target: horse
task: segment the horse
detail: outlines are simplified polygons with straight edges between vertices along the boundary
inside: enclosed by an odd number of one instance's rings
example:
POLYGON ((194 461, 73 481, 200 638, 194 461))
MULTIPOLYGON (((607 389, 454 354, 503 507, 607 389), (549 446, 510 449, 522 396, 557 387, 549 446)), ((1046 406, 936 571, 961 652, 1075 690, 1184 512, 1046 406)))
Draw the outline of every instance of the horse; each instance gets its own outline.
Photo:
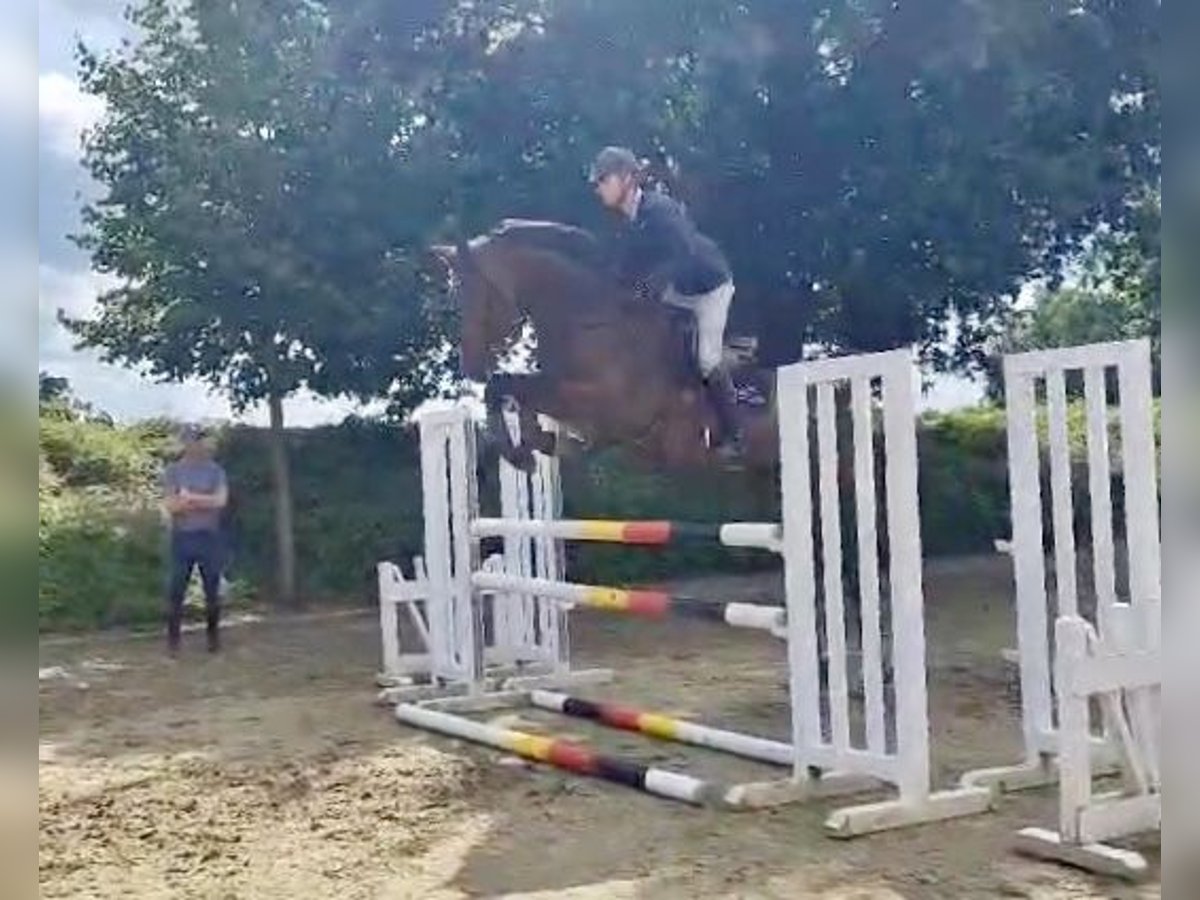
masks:
MULTIPOLYGON (((460 367, 465 378, 485 383, 488 437, 506 460, 528 472, 536 451, 554 455, 559 449, 556 437, 539 426, 538 415, 547 415, 592 448, 622 446, 638 461, 657 471, 687 471, 713 466, 717 458, 707 439, 716 424, 693 359, 688 335, 675 318, 681 313, 655 300, 640 299, 606 273, 599 243, 585 230, 552 222, 505 220, 494 230, 466 241, 430 248, 447 268, 461 320, 460 367), (520 373, 494 371, 500 356, 517 338, 524 324, 531 324, 536 342, 536 371, 520 373), (520 439, 514 441, 502 415, 509 404, 519 411, 520 439)), ((739 396, 737 411, 745 441, 740 467, 773 471, 779 457, 774 395, 774 372, 730 364, 739 396)))
MULTIPOLYGON (((538 415, 547 415, 594 447, 622 446, 636 461, 659 471, 688 471, 720 466, 705 437, 715 425, 690 348, 673 316, 676 312, 659 301, 639 299, 608 275, 599 243, 585 230, 556 223, 507 219, 489 233, 453 244, 431 248, 449 271, 461 318, 460 365, 464 377, 485 383, 488 437, 507 461, 528 472, 538 452, 553 454, 560 450, 557 436, 539 426, 538 415), (535 330, 537 372, 495 372, 500 354, 510 346, 527 322, 535 330), (515 441, 503 416, 508 401, 518 407, 520 439, 515 441)), ((742 400, 736 409, 744 432, 744 454, 739 466, 754 476, 746 484, 775 493, 779 447, 774 371, 758 369, 745 361, 730 366, 742 400)), ((851 638, 857 639, 859 632, 854 518, 842 517, 844 606, 851 638)), ((855 480, 853 455, 839 453, 837 477, 842 498, 851 498, 855 480)), ((838 443, 845 447, 852 425, 846 409, 837 411, 838 443)), ((823 557, 812 561, 818 572, 819 619, 824 616, 823 557)), ((877 548, 886 568, 890 548, 877 548)), ((889 618, 890 597, 884 596, 884 615, 889 618)), ((817 637, 824 658, 824 627, 817 637)), ((883 481, 877 455, 876 485, 883 481)))

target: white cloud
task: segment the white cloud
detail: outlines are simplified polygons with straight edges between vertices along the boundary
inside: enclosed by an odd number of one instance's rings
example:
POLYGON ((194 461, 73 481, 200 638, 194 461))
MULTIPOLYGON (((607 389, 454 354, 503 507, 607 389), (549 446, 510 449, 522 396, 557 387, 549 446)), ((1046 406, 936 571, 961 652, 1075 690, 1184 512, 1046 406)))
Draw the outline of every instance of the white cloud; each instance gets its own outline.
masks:
MULTIPOLYGON (((74 40, 81 39, 96 51, 115 48, 121 39, 137 36, 121 15, 126 0, 42 0, 38 8, 39 54, 32 53, 27 43, 9 39, 9 32, 0 32, 0 133, 29 134, 36 121, 43 167, 50 158, 73 162, 81 158, 80 134, 104 115, 104 100, 84 92, 71 72, 74 40), (36 78, 38 95, 35 107, 32 88, 36 78)), ((229 404, 201 383, 163 384, 146 379, 134 371, 102 363, 97 352, 73 350, 74 339, 56 320, 60 309, 77 318, 93 313, 98 295, 115 283, 110 278, 87 270, 42 264, 38 269, 38 308, 36 321, 29 307, 23 323, 9 321, 21 319, 17 309, 0 309, 5 315, 5 327, 0 329, 0 351, 7 360, 20 349, 22 360, 29 360, 36 332, 37 365, 69 380, 76 395, 123 421, 159 416, 185 420, 222 420, 234 418, 229 404)), ((339 421, 356 407, 344 401, 324 401, 306 394, 290 399, 285 406, 285 417, 290 425, 303 426, 339 421)), ((43 195, 68 190, 59 178, 48 178, 37 184, 43 195)), ((257 424, 267 423, 266 408, 255 408, 239 419, 257 424)), ((32 295, 32 284, 26 286, 26 296, 32 295)), ((43 237, 43 260, 48 250, 43 237)), ((26 267, 32 281, 32 265, 26 267)))
POLYGON ((38 366, 51 368, 56 375, 65 375, 81 366, 85 367, 71 381, 90 380, 87 369, 99 364, 94 354, 81 354, 74 350, 72 336, 57 322, 60 310, 73 317, 87 317, 92 311, 99 295, 113 283, 111 279, 87 270, 65 271, 46 265, 40 265, 38 273, 38 366))
MULTIPOLYGON (((258 425, 267 425, 268 414, 263 404, 235 417, 228 402, 198 381, 164 384, 146 378, 131 370, 103 363, 95 351, 74 351, 72 336, 59 324, 57 317, 60 309, 73 317, 86 317, 94 311, 98 296, 117 282, 113 278, 86 270, 66 271, 42 264, 39 270, 39 366, 57 376, 68 378, 76 395, 121 421, 158 417, 192 421, 235 420, 258 425)), ((291 427, 305 427, 338 422, 358 408, 355 404, 341 400, 330 401, 302 392, 285 403, 285 419, 291 427)))
POLYGON ((76 63, 76 43, 81 41, 92 51, 103 52, 117 48, 123 39, 138 39, 138 32, 124 19, 123 10, 128 4, 127 0, 39 0, 38 4, 26 4, 34 9, 35 20, 32 27, 38 36, 38 53, 41 71, 73 71, 76 63))
POLYGON ((97 299, 103 292, 116 286, 119 282, 115 278, 88 270, 65 271, 48 265, 40 265, 39 270, 39 298, 41 307, 49 307, 53 310, 62 309, 70 315, 75 317, 88 315, 95 307, 97 299))
POLYGON ((42 147, 62 157, 69 159, 78 159, 81 153, 80 140, 83 131, 100 120, 104 113, 105 105, 102 99, 82 91, 77 81, 68 75, 56 71, 41 74, 38 79, 39 97, 40 142, 42 147))
POLYGON ((978 380, 957 375, 936 374, 929 378, 928 389, 918 397, 918 407, 923 410, 947 411, 977 405, 984 397, 984 385, 978 380))

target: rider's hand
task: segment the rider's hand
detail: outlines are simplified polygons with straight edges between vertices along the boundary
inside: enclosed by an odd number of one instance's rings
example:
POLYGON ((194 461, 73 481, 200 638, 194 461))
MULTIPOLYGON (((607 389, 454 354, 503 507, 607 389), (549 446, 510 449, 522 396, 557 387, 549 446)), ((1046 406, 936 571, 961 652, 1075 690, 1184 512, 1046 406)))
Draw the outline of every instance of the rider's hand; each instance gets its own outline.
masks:
POLYGON ((649 303, 657 301, 661 296, 664 289, 651 279, 639 279, 634 286, 634 293, 636 298, 640 301, 649 303))

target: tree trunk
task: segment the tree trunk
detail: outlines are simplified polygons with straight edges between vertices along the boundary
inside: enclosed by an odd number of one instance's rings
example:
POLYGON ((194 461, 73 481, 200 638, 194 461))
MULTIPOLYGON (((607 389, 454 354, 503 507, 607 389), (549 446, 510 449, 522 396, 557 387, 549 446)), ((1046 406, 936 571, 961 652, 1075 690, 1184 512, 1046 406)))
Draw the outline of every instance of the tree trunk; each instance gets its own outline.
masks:
POLYGON ((296 563, 291 482, 284 427, 283 398, 274 394, 269 397, 269 431, 270 459, 275 502, 276 560, 276 588, 278 601, 285 606, 295 606, 297 602, 296 583, 296 563))

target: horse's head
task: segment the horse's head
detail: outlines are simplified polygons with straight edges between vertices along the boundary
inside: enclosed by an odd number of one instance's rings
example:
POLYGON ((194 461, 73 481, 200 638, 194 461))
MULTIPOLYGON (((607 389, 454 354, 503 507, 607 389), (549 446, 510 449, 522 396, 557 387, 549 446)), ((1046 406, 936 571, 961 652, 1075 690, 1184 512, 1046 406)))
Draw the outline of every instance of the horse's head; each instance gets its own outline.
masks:
POLYGON ((473 380, 485 380, 527 318, 541 337, 562 334, 564 323, 583 309, 593 316, 613 290, 613 284, 603 273, 599 246, 587 231, 555 223, 507 220, 489 234, 474 239, 430 248, 446 267, 452 278, 452 298, 458 307, 461 322, 460 357, 462 373, 473 380))
POLYGON ((454 245, 441 245, 431 248, 431 252, 446 266, 452 280, 452 296, 458 308, 460 320, 460 370, 465 377, 478 381, 486 380, 520 321, 521 315, 516 299, 513 282, 496 259, 494 249, 484 240, 470 243, 461 240, 454 245))

